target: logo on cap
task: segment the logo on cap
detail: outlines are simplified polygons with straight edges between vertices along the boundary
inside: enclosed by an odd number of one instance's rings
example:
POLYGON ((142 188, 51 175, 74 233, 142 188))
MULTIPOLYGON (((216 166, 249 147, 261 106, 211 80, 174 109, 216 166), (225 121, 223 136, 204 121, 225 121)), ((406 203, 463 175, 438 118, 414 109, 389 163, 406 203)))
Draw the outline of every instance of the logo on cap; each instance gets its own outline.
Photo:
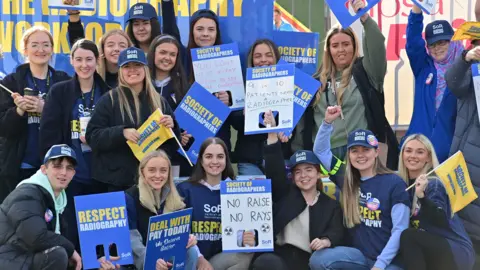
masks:
POLYGON ((70 156, 72 155, 71 150, 71 148, 62 146, 61 149, 61 154, 67 155, 70 156))
POLYGON ((358 131, 360 132, 355 132, 355 135, 354 140, 357 141, 365 141, 365 135, 366 135, 364 131, 358 131))
POLYGON ((306 153, 304 152, 299 152, 301 153, 297 153, 296 156, 296 162, 302 161, 306 160, 306 153))
POLYGON ((443 25, 441 24, 435 24, 437 25, 433 25, 433 34, 435 35, 439 34, 443 34, 444 32, 443 25))
POLYGON ((140 6, 135 6, 134 8, 133 15, 136 15, 143 14, 143 5, 138 5, 140 6))
POLYGON ((378 141, 374 135, 368 135, 367 137, 367 141, 370 145, 374 147, 378 146, 378 141))
POLYGON ((138 58, 138 54, 136 50, 128 50, 127 53, 127 59, 136 59, 138 58))

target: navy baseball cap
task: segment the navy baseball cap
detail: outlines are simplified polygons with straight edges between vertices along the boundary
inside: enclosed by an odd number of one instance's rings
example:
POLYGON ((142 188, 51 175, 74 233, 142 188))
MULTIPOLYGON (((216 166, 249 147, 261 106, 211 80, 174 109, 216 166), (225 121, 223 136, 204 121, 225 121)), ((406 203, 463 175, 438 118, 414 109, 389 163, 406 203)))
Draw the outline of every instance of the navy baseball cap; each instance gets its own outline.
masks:
POLYGON ((144 51, 138 48, 134 47, 130 47, 130 48, 125 49, 122 51, 120 53, 118 61, 118 66, 121 67, 128 63, 133 62, 142 63, 140 64, 147 65, 146 57, 144 51))
POLYGON ((437 42, 442 40, 446 40, 450 41, 454 35, 454 31, 452 27, 448 21, 444 20, 437 20, 428 24, 425 29, 425 37, 426 41, 429 46, 437 42))
POLYGON ((75 165, 77 162, 76 154, 75 152, 72 148, 65 144, 60 144, 58 145, 53 145, 49 150, 45 156, 44 159, 44 164, 46 164, 49 160, 54 159, 56 159, 62 157, 67 157, 73 160, 75 165))
POLYGON ((290 158, 290 167, 293 168, 298 165, 306 163, 307 164, 319 165, 320 161, 316 155, 311 151, 305 150, 297 150, 290 158))
POLYGON ((190 18, 190 22, 195 22, 199 20, 201 18, 208 18, 214 20, 218 27, 218 17, 214 12, 209 9, 200 9, 193 13, 190 18))
POLYGON ((157 18, 157 13, 155 9, 151 4, 147 3, 138 3, 134 5, 129 9, 128 19, 125 21, 128 22, 135 19, 148 20, 152 19, 153 18, 157 18))
POLYGON ((349 149, 354 146, 363 146, 369 148, 373 148, 377 149, 378 147, 378 141, 374 134, 370 131, 369 130, 357 129, 349 134, 347 148, 349 149))

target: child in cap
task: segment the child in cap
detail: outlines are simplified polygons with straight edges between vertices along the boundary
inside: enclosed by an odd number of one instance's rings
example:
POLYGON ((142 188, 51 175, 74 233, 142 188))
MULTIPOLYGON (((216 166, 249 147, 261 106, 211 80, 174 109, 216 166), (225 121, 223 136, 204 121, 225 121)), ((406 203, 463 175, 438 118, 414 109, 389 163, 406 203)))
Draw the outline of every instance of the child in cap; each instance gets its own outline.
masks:
POLYGON ((82 266, 81 258, 74 248, 73 244, 61 235, 66 226, 61 221, 63 212, 67 204, 67 198, 65 190, 75 174, 76 158, 75 152, 68 145, 53 145, 46 155, 40 169, 30 178, 22 181, 12 193, 8 196, 0 207, 0 256, 0 264, 3 269, 67 269, 69 260, 75 264, 75 270, 80 270, 82 266))
MULTIPOLYGON (((337 246, 343 244, 344 228, 342 224, 342 210, 339 202, 334 200, 324 193, 321 177, 320 162, 312 151, 300 150, 294 153, 290 159, 292 170, 293 183, 288 181, 284 168, 284 161, 281 146, 276 132, 268 133, 267 143, 264 150, 266 177, 272 181, 273 216, 273 231, 275 239, 274 253, 257 253, 252 263, 252 268, 257 270, 266 269, 304 269, 308 270, 312 254, 321 250, 328 250, 337 246)), ((265 123, 275 127, 275 120, 271 111, 265 113, 265 123)))
MULTIPOLYGON (((379 158, 378 141, 371 131, 359 129, 348 134, 345 176, 343 180, 332 176, 331 180, 342 190, 341 199, 344 215, 344 224, 348 229, 348 237, 352 244, 352 247, 339 247, 315 252, 310 262, 311 269, 389 269, 401 269, 399 260, 396 256, 400 245, 400 238, 402 231, 408 228, 410 208, 410 201, 405 182, 397 175, 382 164, 379 158)), ((317 135, 314 147, 314 151, 321 161, 324 167, 329 169, 332 159, 330 148, 330 135, 333 129, 332 122, 340 116, 342 109, 338 106, 327 107, 324 120, 317 135)))

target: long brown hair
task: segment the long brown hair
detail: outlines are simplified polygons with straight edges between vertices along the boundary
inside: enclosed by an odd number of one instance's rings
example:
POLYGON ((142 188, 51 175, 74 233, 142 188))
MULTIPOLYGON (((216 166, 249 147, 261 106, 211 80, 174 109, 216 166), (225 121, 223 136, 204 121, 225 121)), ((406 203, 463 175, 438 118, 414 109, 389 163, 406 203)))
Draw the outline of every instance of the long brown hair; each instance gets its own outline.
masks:
POLYGON ((217 137, 209 137, 201 144, 198 156, 198 159, 191 176, 188 181, 195 183, 199 183, 202 180, 206 180, 206 174, 202 162, 202 158, 205 152, 207 147, 213 144, 218 144, 223 148, 226 160, 226 166, 222 173, 222 180, 229 178, 233 180, 236 178, 235 173, 232 166, 227 147, 224 141, 217 137))
POLYGON ((253 56, 255 48, 259 45, 264 44, 268 46, 273 54, 274 54, 276 64, 280 60, 281 56, 280 55, 279 50, 275 43, 272 40, 268 39, 257 39, 250 48, 248 54, 247 59, 247 63, 248 67, 253 67, 253 56))
POLYGON ((343 28, 339 25, 335 25, 337 26, 332 27, 327 34, 325 43, 323 56, 322 63, 317 71, 312 77, 319 79, 322 84, 319 91, 317 91, 316 97, 313 105, 315 106, 319 103, 322 93, 326 90, 328 79, 335 88, 336 83, 335 76, 337 70, 331 54, 330 47, 331 38, 335 35, 341 33, 348 35, 351 39, 354 49, 354 53, 352 61, 348 67, 342 71, 342 77, 341 81, 340 86, 336 91, 337 95, 337 104, 341 105, 344 91, 349 84, 352 76, 352 68, 355 61, 360 55, 358 46, 359 42, 357 37, 353 30, 349 27, 347 28, 343 28))
POLYGON ((173 173, 172 169, 171 162, 167 154, 162 150, 158 150, 152 152, 148 154, 141 160, 139 165, 138 172, 139 178, 138 183, 140 202, 142 205, 154 213, 157 213, 160 208, 161 203, 160 200, 161 191, 156 191, 151 188, 146 181, 143 174, 143 170, 146 166, 148 162, 154 158, 162 158, 168 163, 169 173, 166 185, 170 188, 169 192, 166 198, 165 205, 163 213, 167 213, 176 211, 185 208, 185 204, 182 199, 177 190, 173 178, 173 173))
MULTIPOLYGON (((122 118, 122 121, 125 121, 125 113, 126 113, 130 121, 138 127, 142 124, 140 116, 140 101, 138 96, 130 87, 126 82, 121 72, 124 67, 120 67, 118 79, 119 81, 118 87, 113 90, 109 92, 112 102, 116 102, 113 96, 113 92, 118 93, 118 101, 120 105, 120 110, 122 118), (136 114, 136 119, 133 118, 131 107, 126 94, 128 92, 133 96, 134 102, 133 106, 135 110, 136 114)), ((151 76, 149 70, 147 66, 143 66, 145 74, 144 85, 144 91, 146 91, 146 95, 148 100, 148 104, 150 107, 152 113, 157 109, 163 111, 161 97, 153 85, 151 80, 151 76)))
MULTIPOLYGON (((343 206, 344 219, 344 223, 347 228, 352 228, 356 225, 361 223, 359 208, 360 187, 361 179, 359 170, 353 167, 350 161, 349 154, 350 150, 348 150, 346 156, 346 167, 343 186, 341 196, 341 202, 343 206)), ((375 160, 373 171, 378 175, 387 174, 393 174, 394 172, 385 167, 377 156, 375 160)))

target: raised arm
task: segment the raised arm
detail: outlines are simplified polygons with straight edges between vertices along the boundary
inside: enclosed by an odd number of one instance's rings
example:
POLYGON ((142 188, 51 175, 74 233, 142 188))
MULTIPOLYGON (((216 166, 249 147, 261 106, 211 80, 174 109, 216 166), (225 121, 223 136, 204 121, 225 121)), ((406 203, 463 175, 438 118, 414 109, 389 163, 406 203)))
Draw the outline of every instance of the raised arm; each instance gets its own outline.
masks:
POLYGON ((174 36, 180 43, 181 45, 181 38, 180 33, 176 19, 175 13, 174 4, 172 0, 162 0, 162 20, 163 32, 164 34, 168 34, 174 36))
POLYGON ((74 46, 73 45, 77 40, 85 38, 85 33, 80 17, 80 11, 69 11, 68 14, 69 14, 68 27, 68 34, 70 47, 74 46))
POLYGON ((415 76, 419 74, 421 70, 425 65, 429 58, 425 46, 425 41, 422 36, 423 28, 423 15, 422 11, 418 6, 414 5, 410 13, 408 18, 408 22, 406 32, 406 52, 409 59, 410 64, 412 71, 415 76))

